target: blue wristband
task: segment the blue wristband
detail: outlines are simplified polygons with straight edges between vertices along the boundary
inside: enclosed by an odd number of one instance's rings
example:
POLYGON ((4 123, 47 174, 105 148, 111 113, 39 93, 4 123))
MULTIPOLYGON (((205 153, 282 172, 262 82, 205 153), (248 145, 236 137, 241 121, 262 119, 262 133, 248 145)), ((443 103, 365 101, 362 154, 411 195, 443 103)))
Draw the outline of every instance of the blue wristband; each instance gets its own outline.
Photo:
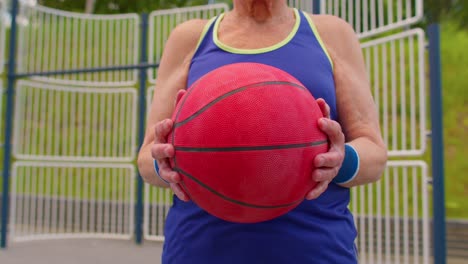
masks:
POLYGON ((159 173, 159 167, 156 160, 154 158, 153 160, 154 168, 157 176, 163 181, 167 184, 169 185, 170 183, 161 177, 159 173))
POLYGON ((350 182, 355 178, 358 173, 360 165, 360 159, 358 154, 354 147, 348 144, 345 144, 345 156, 341 167, 337 175, 333 180, 336 184, 345 184, 350 182))

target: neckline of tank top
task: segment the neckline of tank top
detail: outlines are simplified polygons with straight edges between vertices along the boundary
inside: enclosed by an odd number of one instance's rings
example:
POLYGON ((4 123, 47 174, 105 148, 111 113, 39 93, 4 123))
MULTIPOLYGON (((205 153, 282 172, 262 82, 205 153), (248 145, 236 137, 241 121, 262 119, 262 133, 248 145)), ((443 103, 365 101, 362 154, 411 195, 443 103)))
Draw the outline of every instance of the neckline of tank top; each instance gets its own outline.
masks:
POLYGON ((296 19, 295 24, 293 28, 286 38, 279 42, 273 45, 267 47, 254 49, 247 49, 235 48, 225 44, 218 39, 218 34, 219 26, 225 14, 221 14, 217 20, 216 18, 215 22, 214 28, 212 33, 213 35, 213 40, 216 46, 224 51, 236 54, 258 54, 270 52, 278 49, 286 45, 294 38, 298 31, 301 22, 301 18, 298 10, 295 8, 293 9, 296 19))

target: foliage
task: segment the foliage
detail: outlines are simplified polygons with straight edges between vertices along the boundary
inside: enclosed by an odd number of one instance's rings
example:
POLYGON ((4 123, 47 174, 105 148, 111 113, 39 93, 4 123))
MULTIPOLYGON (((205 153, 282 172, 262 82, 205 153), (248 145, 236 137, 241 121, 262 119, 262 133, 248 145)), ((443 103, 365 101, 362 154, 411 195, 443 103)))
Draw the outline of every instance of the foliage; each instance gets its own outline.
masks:
POLYGON ((447 18, 455 22, 462 28, 468 30, 468 1, 464 0, 424 0, 426 19, 428 23, 441 22, 442 19, 447 18))
MULTIPOLYGON (((136 0, 132 1, 124 0, 94 0, 94 13, 101 14, 107 14, 130 13, 137 12, 135 13, 149 12, 153 10, 187 6, 202 5, 207 3, 207 0, 136 0)), ((39 4, 46 6, 63 10, 78 12, 84 12, 88 0, 38 0, 39 4)))
POLYGON ((464 77, 468 75, 468 54, 462 47, 468 46, 468 32, 464 30, 460 30, 455 23, 443 19, 441 25, 441 45, 443 101, 444 120, 444 143, 445 165, 446 198, 447 216, 451 218, 468 218, 468 208, 466 205, 466 200, 468 196, 468 178, 465 176, 468 169, 468 163, 465 161, 468 156, 468 141, 466 140, 468 136, 468 94, 465 82, 464 77))
POLYGON ((441 19, 443 15, 448 13, 452 5, 453 1, 449 0, 450 1, 444 0, 425 0, 424 3, 426 18, 426 19, 429 23, 434 22, 440 22, 441 19))

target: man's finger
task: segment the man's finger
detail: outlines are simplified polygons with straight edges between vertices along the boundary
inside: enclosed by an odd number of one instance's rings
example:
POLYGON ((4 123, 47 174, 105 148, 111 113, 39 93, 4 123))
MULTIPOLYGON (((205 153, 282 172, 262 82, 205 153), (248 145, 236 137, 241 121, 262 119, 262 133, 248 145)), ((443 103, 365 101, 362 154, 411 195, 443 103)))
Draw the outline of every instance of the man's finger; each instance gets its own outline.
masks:
POLYGON ((335 121, 325 118, 321 118, 319 121, 319 126, 322 131, 326 134, 330 140, 331 145, 332 144, 337 144, 341 145, 344 144, 344 135, 342 131, 341 126, 335 121))
POLYGON ((171 188, 176 196, 181 200, 186 202, 190 200, 189 196, 183 191, 179 184, 173 183, 170 184, 171 188))
POLYGON ((153 143, 165 143, 167 142, 166 138, 167 136, 170 132, 172 130, 173 124, 172 120, 168 119, 166 119, 162 121, 157 123, 154 128, 155 130, 155 142, 153 143))
POLYGON ((171 169, 167 167, 163 168, 160 168, 159 173, 160 177, 167 181, 168 182, 172 183, 176 183, 180 182, 181 179, 179 174, 171 169))
POLYGON ((154 144, 151 148, 151 154, 153 158, 154 159, 159 160, 173 157, 175 152, 174 148, 172 144, 154 144))
POLYGON ((314 164, 316 168, 325 167, 331 168, 334 167, 340 167, 342 163, 343 159, 343 154, 337 151, 330 151, 325 153, 319 154, 314 158, 314 164))
POLYGON ((338 167, 332 167, 334 168, 330 168, 316 169, 312 174, 312 179, 317 182, 329 181, 331 182, 338 172, 338 167))
POLYGON ((175 171, 172 168, 170 164, 168 159, 158 159, 157 161, 159 169, 159 176, 168 182, 172 183, 176 183, 180 182, 181 179, 179 174, 175 171))
POLYGON ((306 199, 308 200, 312 200, 318 198, 328 187, 329 182, 327 181, 322 181, 324 182, 319 182, 319 184, 312 190, 306 195, 306 199))
POLYGON ((324 99, 320 98, 318 99, 317 100, 317 104, 318 104, 323 116, 327 118, 330 118, 330 108, 329 106, 324 99))

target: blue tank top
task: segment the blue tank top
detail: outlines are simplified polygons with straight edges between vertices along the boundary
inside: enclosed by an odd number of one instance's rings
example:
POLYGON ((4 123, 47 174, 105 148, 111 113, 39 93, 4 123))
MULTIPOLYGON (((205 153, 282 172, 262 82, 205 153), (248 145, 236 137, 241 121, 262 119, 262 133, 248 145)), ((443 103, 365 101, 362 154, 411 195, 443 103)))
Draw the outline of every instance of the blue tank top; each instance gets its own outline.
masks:
MULTIPOLYGON (((318 199, 303 202, 289 213, 269 221, 252 224, 239 224, 224 221, 209 214, 192 202, 184 202, 175 197, 166 220, 162 262, 166 264, 251 264, 272 264, 337 263, 342 264, 357 263, 355 246, 356 230, 353 217, 348 208, 350 191, 332 183, 318 199)), ((275 46, 257 50, 242 50, 230 48, 219 41, 217 37, 218 27, 223 15, 212 20, 206 28, 191 62, 187 88, 205 74, 223 65, 241 62, 253 62, 271 65, 288 72, 304 84, 316 98, 324 98, 330 106, 332 119, 337 119, 335 88, 332 63, 310 17, 302 12, 295 10, 296 24, 289 37, 275 46)))

